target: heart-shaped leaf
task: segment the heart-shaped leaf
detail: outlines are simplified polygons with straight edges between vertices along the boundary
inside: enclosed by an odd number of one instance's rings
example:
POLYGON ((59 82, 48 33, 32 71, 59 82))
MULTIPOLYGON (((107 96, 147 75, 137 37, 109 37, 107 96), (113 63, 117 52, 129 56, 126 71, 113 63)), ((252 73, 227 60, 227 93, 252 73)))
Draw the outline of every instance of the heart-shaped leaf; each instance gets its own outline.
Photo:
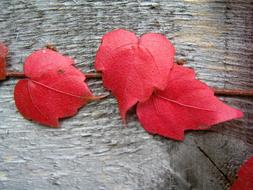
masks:
POLYGON ((122 119, 125 120, 126 111, 138 102, 142 102, 148 99, 155 89, 163 89, 166 87, 169 74, 173 64, 174 54, 174 48, 170 42, 161 34, 150 33, 142 36, 138 39, 134 33, 122 29, 118 29, 105 34, 96 56, 95 68, 103 73, 103 78, 104 86, 111 91, 117 98, 122 119))
POLYGON ((158 89, 147 101, 138 103, 137 108, 137 115, 144 129, 153 134, 159 134, 159 135, 177 140, 183 140, 185 130, 198 130, 210 128, 212 125, 232 119, 241 117, 243 114, 238 110, 230 107, 225 104, 216 97, 214 95, 213 91, 205 84, 195 79, 195 74, 193 70, 186 68, 182 66, 174 65, 170 75, 166 89, 162 91, 158 89))
POLYGON ((33 120, 39 123, 53 127, 58 127, 59 125, 58 119, 60 118, 69 117, 77 113, 78 109, 86 104, 90 100, 95 99, 88 87, 84 82, 85 78, 84 74, 73 66, 74 61, 70 58, 62 55, 57 52, 47 49, 43 49, 33 53, 25 60, 24 69, 24 73, 28 78, 20 80, 16 85, 14 94, 16 105, 19 111, 25 118, 33 120))

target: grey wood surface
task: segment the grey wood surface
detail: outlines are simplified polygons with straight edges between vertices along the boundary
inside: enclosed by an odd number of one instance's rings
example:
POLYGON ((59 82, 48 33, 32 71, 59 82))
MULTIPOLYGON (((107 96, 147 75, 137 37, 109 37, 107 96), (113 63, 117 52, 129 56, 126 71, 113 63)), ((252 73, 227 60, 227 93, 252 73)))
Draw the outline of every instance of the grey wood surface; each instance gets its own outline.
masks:
MULTIPOLYGON (((184 142, 178 142, 147 134, 141 127, 133 113, 128 116, 127 128, 122 126, 115 99, 110 97, 98 102, 94 102, 81 109, 76 116, 62 121, 59 129, 46 128, 26 120, 18 113, 13 100, 13 89, 17 80, 11 79, 0 83, 0 189, 16 190, 45 189, 57 190, 61 189, 114 190, 140 190, 144 189, 173 190, 217 190, 228 189, 235 178, 235 172, 244 159, 253 154, 253 98, 245 98, 233 97, 224 99, 227 103, 243 110, 246 116, 242 119, 222 124, 207 132, 188 132, 184 142)), ((52 43, 63 53, 74 58, 79 68, 84 71, 93 71, 93 63, 95 54, 104 33, 116 28, 124 28, 134 31, 139 35, 148 32, 159 32, 165 34, 176 47, 177 57, 186 59, 189 67, 193 67, 197 72, 198 78, 212 86, 231 88, 253 89, 253 0, 185 0, 161 1, 145 0, 116 1, 46 0, 0 0, 0 40, 6 43, 10 49, 8 60, 8 69, 22 70, 23 61, 32 51, 41 48, 47 43, 52 43)), ((89 80, 88 84, 95 94, 105 93, 100 80, 89 80)))

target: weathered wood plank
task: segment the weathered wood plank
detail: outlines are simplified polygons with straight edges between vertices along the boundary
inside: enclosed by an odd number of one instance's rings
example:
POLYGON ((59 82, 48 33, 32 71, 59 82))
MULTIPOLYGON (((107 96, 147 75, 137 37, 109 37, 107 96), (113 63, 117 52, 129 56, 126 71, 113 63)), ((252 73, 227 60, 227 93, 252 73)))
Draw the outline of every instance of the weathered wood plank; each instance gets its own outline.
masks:
MULTIPOLYGON (((133 113, 129 115, 127 128, 122 127, 115 99, 111 97, 101 101, 92 103, 82 109, 75 117, 62 121, 62 129, 48 129, 26 120, 16 111, 12 93, 16 80, 8 80, 0 84, 0 189, 132 189, 170 189, 196 189, 200 190, 227 189, 235 178, 235 171, 245 158, 252 154, 253 136, 253 100, 249 98, 225 98, 226 102, 243 110, 246 114, 243 119, 219 125, 209 132, 189 132, 184 142, 177 142, 149 135, 141 127, 133 113)), ((8 69, 21 70, 23 60, 34 50, 41 48, 47 43, 53 43, 61 52, 71 56, 75 59, 78 67, 86 71, 92 71, 94 57, 101 38, 104 33, 115 28, 126 28, 134 31, 139 35, 146 32, 159 32, 165 34, 175 45, 177 52, 177 58, 183 58, 187 60, 188 66, 196 69, 199 78, 212 86, 228 88, 253 88, 253 2, 248 0, 194 0, 154 1, 150 0, 144 1, 104 1, 100 0, 92 1, 75 0, 71 1, 55 0, 46 1, 0 0, 0 41, 6 42, 11 50, 8 59, 8 69)), ((90 80, 89 84, 92 90, 97 94, 104 92, 101 81, 90 80)))

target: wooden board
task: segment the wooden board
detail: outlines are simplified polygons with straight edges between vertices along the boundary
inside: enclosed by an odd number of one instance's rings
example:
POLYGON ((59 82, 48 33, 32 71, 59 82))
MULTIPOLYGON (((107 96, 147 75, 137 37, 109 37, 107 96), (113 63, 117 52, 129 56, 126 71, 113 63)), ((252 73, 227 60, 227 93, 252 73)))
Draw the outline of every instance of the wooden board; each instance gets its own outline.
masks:
MULTIPOLYGON (((141 127, 133 113, 129 115, 126 129, 122 126, 115 99, 111 96, 98 102, 91 103, 80 111, 75 117, 61 121, 61 129, 45 128, 34 123, 26 120, 17 112, 13 99, 13 89, 17 80, 11 79, 0 83, 0 189, 16 190, 45 189, 63 189, 116 190, 120 189, 129 190, 155 189, 160 190, 219 190, 229 188, 235 177, 235 173, 240 164, 253 153, 253 99, 236 97, 223 99, 229 104, 243 110, 246 114, 243 119, 222 124, 215 127, 212 131, 202 132, 188 132, 184 142, 177 142, 147 134, 141 127)), ((88 72, 94 70, 93 65, 94 57, 102 36, 106 32, 116 28, 125 28, 133 31, 140 35, 146 32, 159 32, 165 34, 176 47, 177 57, 186 59, 189 67, 193 67, 198 72, 198 78, 212 86, 231 88, 253 89, 253 0, 192 0, 156 1, 148 0, 114 1, 52 0, 48 1, 0 0, 0 40, 6 43, 10 49, 8 60, 8 69, 17 70, 22 70, 23 61, 31 52, 42 47, 48 43, 54 44, 60 52, 73 57, 81 70, 88 72)), ((96 95, 105 92, 101 80, 88 80, 89 85, 96 95)))

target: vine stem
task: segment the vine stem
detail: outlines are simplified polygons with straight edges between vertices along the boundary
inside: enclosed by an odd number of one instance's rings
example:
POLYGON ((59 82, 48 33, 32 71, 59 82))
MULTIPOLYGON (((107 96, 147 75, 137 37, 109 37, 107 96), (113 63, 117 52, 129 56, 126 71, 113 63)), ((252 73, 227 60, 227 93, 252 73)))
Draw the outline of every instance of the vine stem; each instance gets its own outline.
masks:
MULTIPOLYGON (((26 77, 24 73, 24 72, 8 71, 7 70, 6 75, 7 77, 20 78, 24 78, 26 77)), ((83 74, 87 77, 85 78, 92 79, 99 78, 103 77, 101 75, 101 73, 97 73, 95 72, 93 73, 85 73, 83 74)))
POLYGON ((6 77, 22 78, 26 77, 24 73, 24 72, 9 71, 8 71, 6 73, 6 77))
POLYGON ((253 97, 253 90, 249 90, 235 89, 227 89, 217 88, 213 88, 214 91, 216 95, 234 96, 249 96, 253 97))
POLYGON ((98 78, 102 78, 102 77, 101 73, 93 72, 95 73, 85 73, 83 74, 87 77, 86 78, 90 79, 95 78, 93 79, 98 78))
MULTIPOLYGON (((246 96, 253 97, 253 90, 249 90, 235 89, 228 89, 218 88, 214 87, 216 88, 212 88, 215 94, 215 95, 232 96, 246 96)), ((25 74, 23 72, 7 71, 6 74, 7 77, 22 78, 26 77, 25 76, 25 74)), ((102 77, 101 73, 93 72, 89 72, 91 73, 84 73, 87 79, 95 79, 102 78, 102 77)))

